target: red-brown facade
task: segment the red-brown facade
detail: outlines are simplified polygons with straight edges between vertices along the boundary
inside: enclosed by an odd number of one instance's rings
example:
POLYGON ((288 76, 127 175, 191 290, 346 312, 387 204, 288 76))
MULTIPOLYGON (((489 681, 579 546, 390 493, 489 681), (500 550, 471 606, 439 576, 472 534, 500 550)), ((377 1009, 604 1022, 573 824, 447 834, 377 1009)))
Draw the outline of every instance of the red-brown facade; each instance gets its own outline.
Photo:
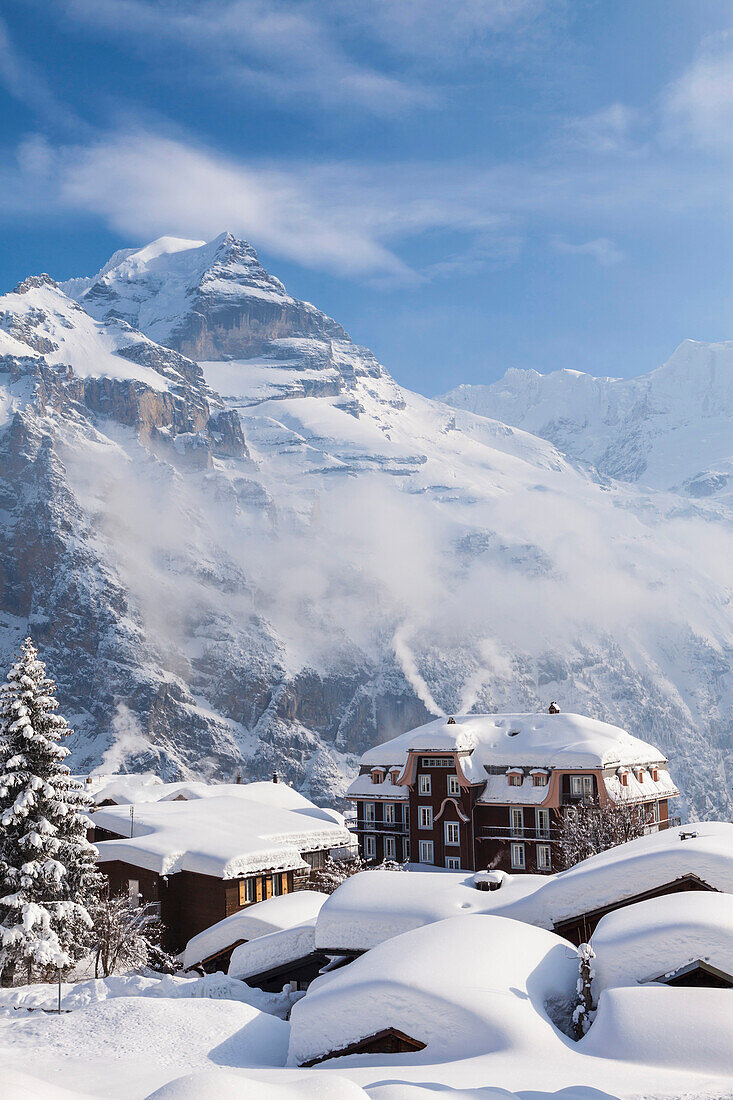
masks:
MULTIPOLYGON (((590 797, 602 805, 610 801, 601 767, 572 770, 501 766, 484 768, 488 779, 507 792, 506 802, 482 800, 488 781, 469 782, 461 765, 462 753, 410 750, 405 767, 393 779, 394 792, 392 796, 387 768, 362 767, 360 775, 371 776, 374 794, 362 785, 354 799, 357 810, 357 831, 362 855, 371 862, 393 859, 455 869, 495 869, 515 873, 551 873, 560 869, 557 852, 558 828, 564 810, 590 797)), ((670 824, 667 796, 641 803, 654 819, 651 828, 666 828, 670 824)))

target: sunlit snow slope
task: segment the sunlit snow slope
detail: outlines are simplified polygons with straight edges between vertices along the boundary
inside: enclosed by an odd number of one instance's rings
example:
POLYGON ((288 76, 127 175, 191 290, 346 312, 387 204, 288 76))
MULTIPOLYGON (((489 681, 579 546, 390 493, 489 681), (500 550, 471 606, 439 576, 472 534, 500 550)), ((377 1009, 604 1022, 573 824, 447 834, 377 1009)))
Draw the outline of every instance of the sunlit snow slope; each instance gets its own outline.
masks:
POLYGON ((693 815, 730 812, 731 533, 725 500, 599 474, 585 450, 407 392, 333 320, 292 296, 262 268, 252 247, 225 234, 208 244, 164 238, 142 249, 120 252, 95 276, 57 285, 35 278, 0 301, 3 435, 0 439, 0 490, 6 549, 2 562, 2 646, 5 659, 29 625, 59 678, 62 701, 76 724, 76 765, 160 769, 168 775, 267 776, 273 767, 320 799, 340 792, 359 752, 443 710, 533 710, 550 702, 620 724, 666 749, 693 815))

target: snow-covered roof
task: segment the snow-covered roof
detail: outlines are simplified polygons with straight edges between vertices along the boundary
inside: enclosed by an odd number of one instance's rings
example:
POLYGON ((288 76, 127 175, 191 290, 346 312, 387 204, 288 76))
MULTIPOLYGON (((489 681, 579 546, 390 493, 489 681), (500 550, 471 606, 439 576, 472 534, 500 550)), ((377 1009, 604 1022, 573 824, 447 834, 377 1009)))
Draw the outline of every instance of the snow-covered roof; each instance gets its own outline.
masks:
POLYGON ((641 802, 662 797, 673 797, 679 794, 669 772, 666 768, 659 768, 656 781, 652 776, 651 770, 647 768, 643 769, 640 780, 634 770, 626 770, 626 784, 621 783, 620 774, 612 775, 604 775, 603 780, 608 794, 614 802, 641 802))
POLYGON ((371 798, 388 801, 405 801, 409 799, 409 787, 392 783, 388 773, 386 780, 380 783, 374 783, 370 774, 366 773, 356 777, 349 787, 348 793, 350 797, 371 798))
POLYGON ((108 801, 118 804, 129 804, 141 801, 154 801, 160 798, 163 792, 168 790, 170 785, 165 784, 154 772, 144 773, 118 773, 79 775, 73 776, 84 788, 85 792, 92 798, 96 806, 108 801))
POLYGON ((301 959, 315 951, 315 919, 300 924, 264 935, 238 946, 233 953, 228 971, 230 977, 244 980, 248 978, 301 959))
POLYGON ((548 927, 654 889, 689 875, 695 876, 714 889, 733 894, 733 824, 725 822, 702 822, 673 828, 644 836, 600 853, 559 874, 547 877, 539 890, 529 898, 517 904, 512 915, 548 927))
POLYGON ((400 872, 374 870, 360 873, 346 880, 328 899, 319 913, 316 928, 316 946, 324 950, 365 951, 398 934, 460 914, 505 914, 520 900, 529 897, 548 881, 546 877, 534 875, 504 876, 500 890, 478 890, 474 885, 474 875, 463 872, 431 871, 400 872))
MULTIPOLYGON (((724 1075, 730 1081, 733 1076, 733 1016, 730 990, 705 988, 676 988, 657 986, 606 989, 601 993, 596 1017, 589 1031, 576 1047, 579 1054, 619 1060, 662 1068, 724 1075)), ((699 1094, 681 1086, 679 1091, 663 1095, 694 1096, 699 1094)))
POLYGON ((404 764, 409 751, 468 753, 460 763, 466 775, 473 783, 485 779, 484 765, 514 765, 530 767, 601 768, 617 765, 662 763, 666 758, 657 748, 631 735, 621 728, 592 718, 570 713, 540 714, 479 714, 457 715, 452 722, 439 718, 367 751, 362 758, 362 765, 404 764))
POLYGON ((631 985, 652 980, 671 973, 699 959, 733 976, 733 898, 732 894, 703 891, 694 891, 653 898, 611 912, 602 918, 592 936, 592 945, 595 952, 593 989, 596 999, 602 990, 609 987, 631 985))
POLYGON ((557 935, 496 916, 476 915, 450 918, 387 940, 344 968, 320 976, 311 985, 306 996, 293 1007, 288 1061, 292 1065, 315 1059, 391 1027, 426 1045, 425 1050, 407 1055, 392 1055, 389 1061, 408 1058, 411 1063, 463 1058, 511 1047, 515 1041, 535 1043, 539 1059, 546 1042, 556 1042, 556 1033, 545 1012, 545 1002, 551 997, 571 997, 578 976, 576 950, 557 935))
POLYGON ((100 862, 118 860, 149 869, 163 875, 185 870, 221 878, 230 878, 272 870, 289 870, 305 866, 300 852, 353 845, 353 836, 344 827, 328 817, 318 807, 290 809, 228 794, 180 801, 162 801, 136 804, 134 819, 134 836, 129 838, 131 819, 128 806, 101 807, 94 814, 94 825, 123 837, 98 843, 100 862))
POLYGON ((307 922, 314 928, 317 916, 328 895, 316 891, 304 890, 269 898, 234 913, 201 932, 188 941, 184 953, 184 968, 190 968, 241 941, 248 941, 307 922))

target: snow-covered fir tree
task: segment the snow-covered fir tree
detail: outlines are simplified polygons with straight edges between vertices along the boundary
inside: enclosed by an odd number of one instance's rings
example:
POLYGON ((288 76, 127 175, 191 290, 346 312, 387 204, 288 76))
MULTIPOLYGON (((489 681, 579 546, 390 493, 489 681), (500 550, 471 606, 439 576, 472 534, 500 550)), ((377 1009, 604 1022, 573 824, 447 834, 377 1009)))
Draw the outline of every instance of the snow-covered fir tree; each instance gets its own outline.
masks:
POLYGON ((66 720, 56 713, 55 687, 30 638, 26 639, 0 690, 0 971, 6 984, 22 966, 28 978, 52 968, 68 968, 86 951, 91 923, 88 908, 102 880, 95 864, 96 850, 87 838, 88 825, 84 812, 90 803, 82 787, 72 779, 64 760, 70 751, 60 742, 72 732, 66 720))

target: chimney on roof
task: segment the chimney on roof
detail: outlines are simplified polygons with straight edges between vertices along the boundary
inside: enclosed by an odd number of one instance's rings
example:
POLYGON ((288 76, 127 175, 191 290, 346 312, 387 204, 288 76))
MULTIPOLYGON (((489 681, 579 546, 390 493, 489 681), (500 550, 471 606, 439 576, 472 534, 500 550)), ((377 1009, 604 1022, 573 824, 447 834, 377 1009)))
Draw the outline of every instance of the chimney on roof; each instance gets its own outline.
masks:
POLYGON ((453 718, 452 716, 448 718, 447 723, 449 725, 456 724, 455 721, 454 716, 453 718))
POLYGON ((241 773, 237 773, 235 780, 236 785, 237 784, 241 784, 242 782, 242 778, 241 773))
POLYGON ((548 709, 548 713, 552 714, 556 714, 560 713, 560 709, 554 701, 552 701, 548 709))
POLYGON ((86 785, 88 785, 88 786, 92 784, 92 776, 90 775, 88 775, 86 779, 86 785))
POLYGON ((273 773, 272 781, 275 785, 279 782, 279 778, 276 769, 273 773))

